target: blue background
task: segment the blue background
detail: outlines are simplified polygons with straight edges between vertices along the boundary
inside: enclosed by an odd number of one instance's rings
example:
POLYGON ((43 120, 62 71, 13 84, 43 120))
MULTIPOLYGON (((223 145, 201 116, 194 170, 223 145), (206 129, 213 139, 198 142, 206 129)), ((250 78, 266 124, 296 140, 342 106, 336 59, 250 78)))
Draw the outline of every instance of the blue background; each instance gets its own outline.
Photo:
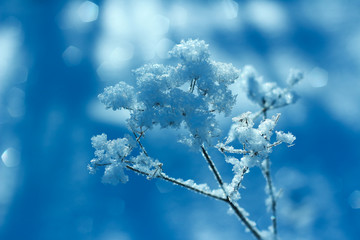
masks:
MULTIPOLYGON (((360 2, 347 0, 283 1, 145 1, 27 1, 13 0, 0 2, 0 155, 0 239, 87 239, 122 240, 135 239, 251 239, 235 216, 226 213, 228 209, 223 203, 157 180, 148 181, 143 177, 129 172, 130 181, 124 185, 113 186, 101 184, 101 172, 95 175, 88 175, 87 165, 93 157, 90 137, 105 132, 111 138, 122 137, 127 131, 125 124, 126 114, 106 111, 96 98, 103 88, 121 80, 130 83, 134 80, 130 71, 148 62, 170 63, 165 52, 182 39, 199 38, 210 44, 213 60, 232 63, 240 69, 247 64, 255 66, 265 79, 283 84, 289 68, 294 67, 304 70, 306 78, 296 88, 301 98, 297 104, 278 110, 283 113, 277 130, 291 131, 297 138, 295 147, 278 146, 272 154, 272 170, 276 186, 283 189, 283 195, 279 202, 279 230, 281 239, 357 239, 360 235, 360 152, 359 148, 360 126, 360 2)), ((216 188, 216 184, 199 152, 191 152, 184 146, 176 142, 177 134, 173 131, 155 129, 146 136, 144 144, 150 154, 164 163, 164 171, 171 176, 205 182, 216 188)), ((271 223, 264 204, 264 182, 259 170, 253 170, 246 177, 240 203, 262 230, 271 223)), ((259 109, 246 99, 237 84, 233 90, 240 95, 232 116, 248 110, 255 111, 259 109)), ((220 170, 229 182, 232 170, 216 152, 211 152, 220 170)), ((228 131, 231 118, 219 117, 224 133, 228 131)))

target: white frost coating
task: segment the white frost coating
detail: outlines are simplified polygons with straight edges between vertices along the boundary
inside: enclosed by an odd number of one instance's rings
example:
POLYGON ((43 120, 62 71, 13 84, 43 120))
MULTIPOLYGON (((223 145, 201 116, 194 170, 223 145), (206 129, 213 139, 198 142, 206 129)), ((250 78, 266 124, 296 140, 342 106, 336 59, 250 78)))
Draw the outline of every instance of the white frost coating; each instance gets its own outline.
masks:
POLYGON ((162 171, 161 166, 162 168, 162 164, 157 160, 153 160, 151 157, 147 156, 142 152, 136 157, 132 157, 130 160, 132 167, 136 168, 136 169, 148 174, 148 179, 159 177, 162 171))
POLYGON ((120 181, 121 183, 125 183, 128 181, 128 177, 124 172, 124 166, 120 163, 114 163, 110 165, 105 167, 105 171, 103 176, 102 179, 102 183, 106 183, 114 185, 117 185, 120 181))
MULTIPOLYGON (((254 116, 251 112, 247 112, 237 117, 233 118, 233 125, 232 125, 225 143, 220 143, 215 146, 222 152, 242 154, 241 163, 241 167, 246 167, 250 168, 256 166, 260 166, 261 162, 269 157, 273 147, 283 142, 290 144, 296 139, 291 133, 276 132, 278 142, 274 143, 271 143, 271 137, 273 134, 274 129, 281 114, 274 115, 271 119, 265 119, 259 124, 257 128, 254 128, 254 122, 252 118, 254 116), (243 149, 235 149, 231 146, 227 145, 235 140, 236 138, 243 147, 243 149)), ((227 160, 234 165, 234 161, 227 160)))
POLYGON ((111 108, 115 110, 124 108, 130 110, 131 115, 128 123, 136 129, 145 128, 150 129, 155 125, 159 125, 163 128, 171 127, 174 128, 179 128, 183 123, 189 131, 189 140, 183 141, 198 146, 204 143, 210 144, 212 137, 219 135, 219 130, 217 122, 215 120, 215 113, 222 113, 229 114, 236 98, 228 88, 239 76, 239 70, 235 68, 230 64, 216 62, 209 59, 208 45, 203 41, 191 39, 187 41, 182 41, 169 52, 172 57, 179 59, 180 63, 176 66, 166 66, 159 64, 148 64, 134 71, 136 79, 136 86, 130 86, 123 82, 111 87, 106 88, 104 92, 99 95, 99 99, 104 103, 107 108, 111 108))
MULTIPOLYGON (((267 109, 276 108, 282 107, 290 104, 295 103, 298 98, 294 91, 292 91, 288 88, 279 88, 275 82, 264 82, 262 77, 258 75, 255 69, 251 66, 246 66, 243 71, 241 77, 246 90, 248 98, 262 107, 267 109)), ((294 71, 290 73, 289 82, 294 84, 301 79, 301 74, 294 71)))
POLYGON ((192 179, 184 180, 180 178, 179 177, 176 181, 183 184, 202 192, 210 194, 219 198, 224 198, 225 196, 223 191, 221 188, 217 189, 211 189, 206 183, 198 184, 193 180, 192 179))
POLYGON ((121 82, 113 86, 105 88, 104 92, 98 96, 100 101, 108 108, 112 108, 114 110, 125 108, 126 109, 132 109, 134 106, 136 102, 134 95, 134 91, 133 87, 130 86, 123 82, 121 82))
POLYGON ((288 85, 293 86, 303 79, 304 77, 304 73, 301 71, 297 69, 290 69, 289 74, 287 80, 288 85))
POLYGON ((290 133, 285 133, 282 131, 276 131, 276 137, 277 141, 279 141, 289 144, 287 145, 292 145, 293 143, 296 139, 296 137, 289 132, 290 133))
POLYGON ((170 51, 169 54, 174 57, 180 58, 182 60, 186 63, 198 62, 205 61, 209 58, 210 54, 209 55, 208 46, 210 46, 204 42, 206 41, 195 40, 189 39, 191 40, 185 41, 183 40, 170 51))
POLYGON ((95 150, 95 158, 91 160, 90 164, 88 167, 90 173, 95 173, 97 167, 101 166, 105 166, 105 170, 104 175, 102 179, 103 183, 109 183, 115 185, 120 182, 124 183, 128 181, 128 177, 124 173, 123 169, 125 166, 124 162, 125 158, 130 154, 132 149, 135 147, 133 140, 129 140, 130 138, 129 136, 121 139, 107 140, 107 134, 102 134, 92 137, 92 145, 95 150))

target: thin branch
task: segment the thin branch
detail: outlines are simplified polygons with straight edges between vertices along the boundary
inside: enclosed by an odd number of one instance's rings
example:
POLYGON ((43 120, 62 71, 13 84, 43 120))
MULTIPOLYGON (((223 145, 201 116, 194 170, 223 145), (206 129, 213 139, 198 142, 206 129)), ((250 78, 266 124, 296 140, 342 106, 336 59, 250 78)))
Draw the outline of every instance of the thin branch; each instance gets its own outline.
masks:
POLYGON ((271 201, 271 208, 272 214, 271 219, 273 228, 274 238, 275 239, 277 239, 277 203, 274 191, 274 187, 272 181, 270 171, 270 160, 271 159, 267 158, 265 160, 265 167, 263 167, 263 173, 265 177, 267 183, 268 193, 270 197, 271 201))
POLYGON ((214 163, 211 159, 204 146, 201 146, 202 153, 215 177, 218 183, 222 189, 226 197, 226 201, 234 211, 249 231, 254 235, 256 239, 261 240, 262 240, 262 238, 259 231, 244 214, 239 206, 234 202, 233 201, 227 192, 225 188, 224 183, 219 172, 218 171, 214 163))
POLYGON ((140 137, 142 136, 143 132, 138 136, 137 135, 133 129, 132 128, 133 135, 134 135, 137 142, 139 146, 142 150, 144 154, 148 157, 149 157, 148 153, 147 152, 143 146, 140 141, 140 137))
POLYGON ((241 185, 242 182, 245 174, 245 172, 246 174, 249 168, 248 167, 244 167, 242 171, 240 176, 240 180, 239 181, 234 189, 234 191, 238 191, 240 189, 241 185))
MULTIPOLYGON (((223 197, 213 194, 213 193, 202 190, 187 184, 174 178, 168 176, 164 173, 161 172, 155 176, 151 176, 154 178, 158 178, 172 183, 186 188, 193 191, 206 196, 219 200, 226 202, 227 202, 227 199, 223 197)), ((152 175, 148 173, 140 170, 128 165, 126 165, 126 168, 140 174, 144 175, 148 177, 152 175)))

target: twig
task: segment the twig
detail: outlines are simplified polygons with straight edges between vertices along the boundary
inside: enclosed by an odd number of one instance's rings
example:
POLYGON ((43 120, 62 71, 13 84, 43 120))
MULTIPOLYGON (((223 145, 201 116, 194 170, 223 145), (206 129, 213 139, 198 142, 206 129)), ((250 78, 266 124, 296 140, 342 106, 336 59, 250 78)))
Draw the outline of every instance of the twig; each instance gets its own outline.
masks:
POLYGON ((144 154, 148 157, 149 157, 148 153, 147 152, 143 146, 140 141, 140 137, 143 135, 143 131, 138 137, 136 134, 134 130, 132 128, 133 135, 134 135, 137 142, 139 146, 142 150, 144 154))
POLYGON ((249 231, 254 235, 256 239, 260 240, 264 239, 261 236, 259 231, 244 214, 239 206, 234 202, 233 201, 227 192, 225 188, 224 183, 219 172, 218 171, 214 163, 211 159, 204 146, 201 146, 202 153, 215 177, 218 183, 222 189, 226 197, 225 203, 226 202, 227 202, 249 231))
MULTIPOLYGON (((210 192, 205 191, 189 185, 185 183, 174 178, 168 176, 164 173, 161 172, 155 176, 153 176, 153 177, 161 179, 172 183, 186 188, 193 191, 206 196, 211 197, 215 199, 227 202, 227 199, 223 197, 221 197, 210 192)), ((147 177, 151 175, 151 174, 148 173, 140 170, 128 165, 126 165, 126 168, 140 174, 147 176, 147 177)))
POLYGON ((271 208, 272 214, 271 219, 273 228, 274 238, 275 239, 277 239, 277 209, 276 211, 277 203, 276 198, 274 192, 274 188, 271 177, 270 170, 270 162, 269 158, 266 158, 265 161, 265 167, 263 167, 263 173, 265 177, 267 183, 268 193, 271 199, 271 208))

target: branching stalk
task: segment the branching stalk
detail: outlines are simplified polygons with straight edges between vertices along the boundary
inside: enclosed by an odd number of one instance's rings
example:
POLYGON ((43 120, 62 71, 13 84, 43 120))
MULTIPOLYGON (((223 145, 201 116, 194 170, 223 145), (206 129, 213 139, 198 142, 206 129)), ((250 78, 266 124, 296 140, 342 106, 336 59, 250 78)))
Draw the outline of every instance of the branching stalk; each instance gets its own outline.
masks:
POLYGON ((209 166, 215 177, 218 183, 222 189, 226 197, 225 203, 226 201, 234 211, 235 213, 243 223, 250 232, 254 235, 256 239, 261 240, 262 240, 262 238, 259 231, 244 214, 239 206, 234 202, 233 201, 227 192, 225 188, 224 183, 219 172, 218 171, 214 163, 211 159, 204 146, 201 146, 202 153, 209 166))
POLYGON ((265 177, 267 183, 268 193, 270 197, 271 201, 271 210, 272 214, 271 218, 272 224, 273 229, 274 239, 277 239, 277 203, 274 191, 274 187, 272 181, 270 171, 270 162, 269 158, 266 158, 265 161, 265 166, 263 169, 263 173, 265 177))
MULTIPOLYGON (((163 174, 162 172, 157 175, 152 177, 157 178, 158 178, 172 183, 186 188, 193 191, 206 196, 211 197, 215 199, 227 202, 227 200, 225 197, 221 197, 210 192, 205 191, 187 184, 174 178, 167 176, 164 172, 163 174)), ((147 177, 151 175, 151 174, 148 173, 140 170, 128 165, 126 165, 126 168, 140 174, 147 176, 147 177)))

